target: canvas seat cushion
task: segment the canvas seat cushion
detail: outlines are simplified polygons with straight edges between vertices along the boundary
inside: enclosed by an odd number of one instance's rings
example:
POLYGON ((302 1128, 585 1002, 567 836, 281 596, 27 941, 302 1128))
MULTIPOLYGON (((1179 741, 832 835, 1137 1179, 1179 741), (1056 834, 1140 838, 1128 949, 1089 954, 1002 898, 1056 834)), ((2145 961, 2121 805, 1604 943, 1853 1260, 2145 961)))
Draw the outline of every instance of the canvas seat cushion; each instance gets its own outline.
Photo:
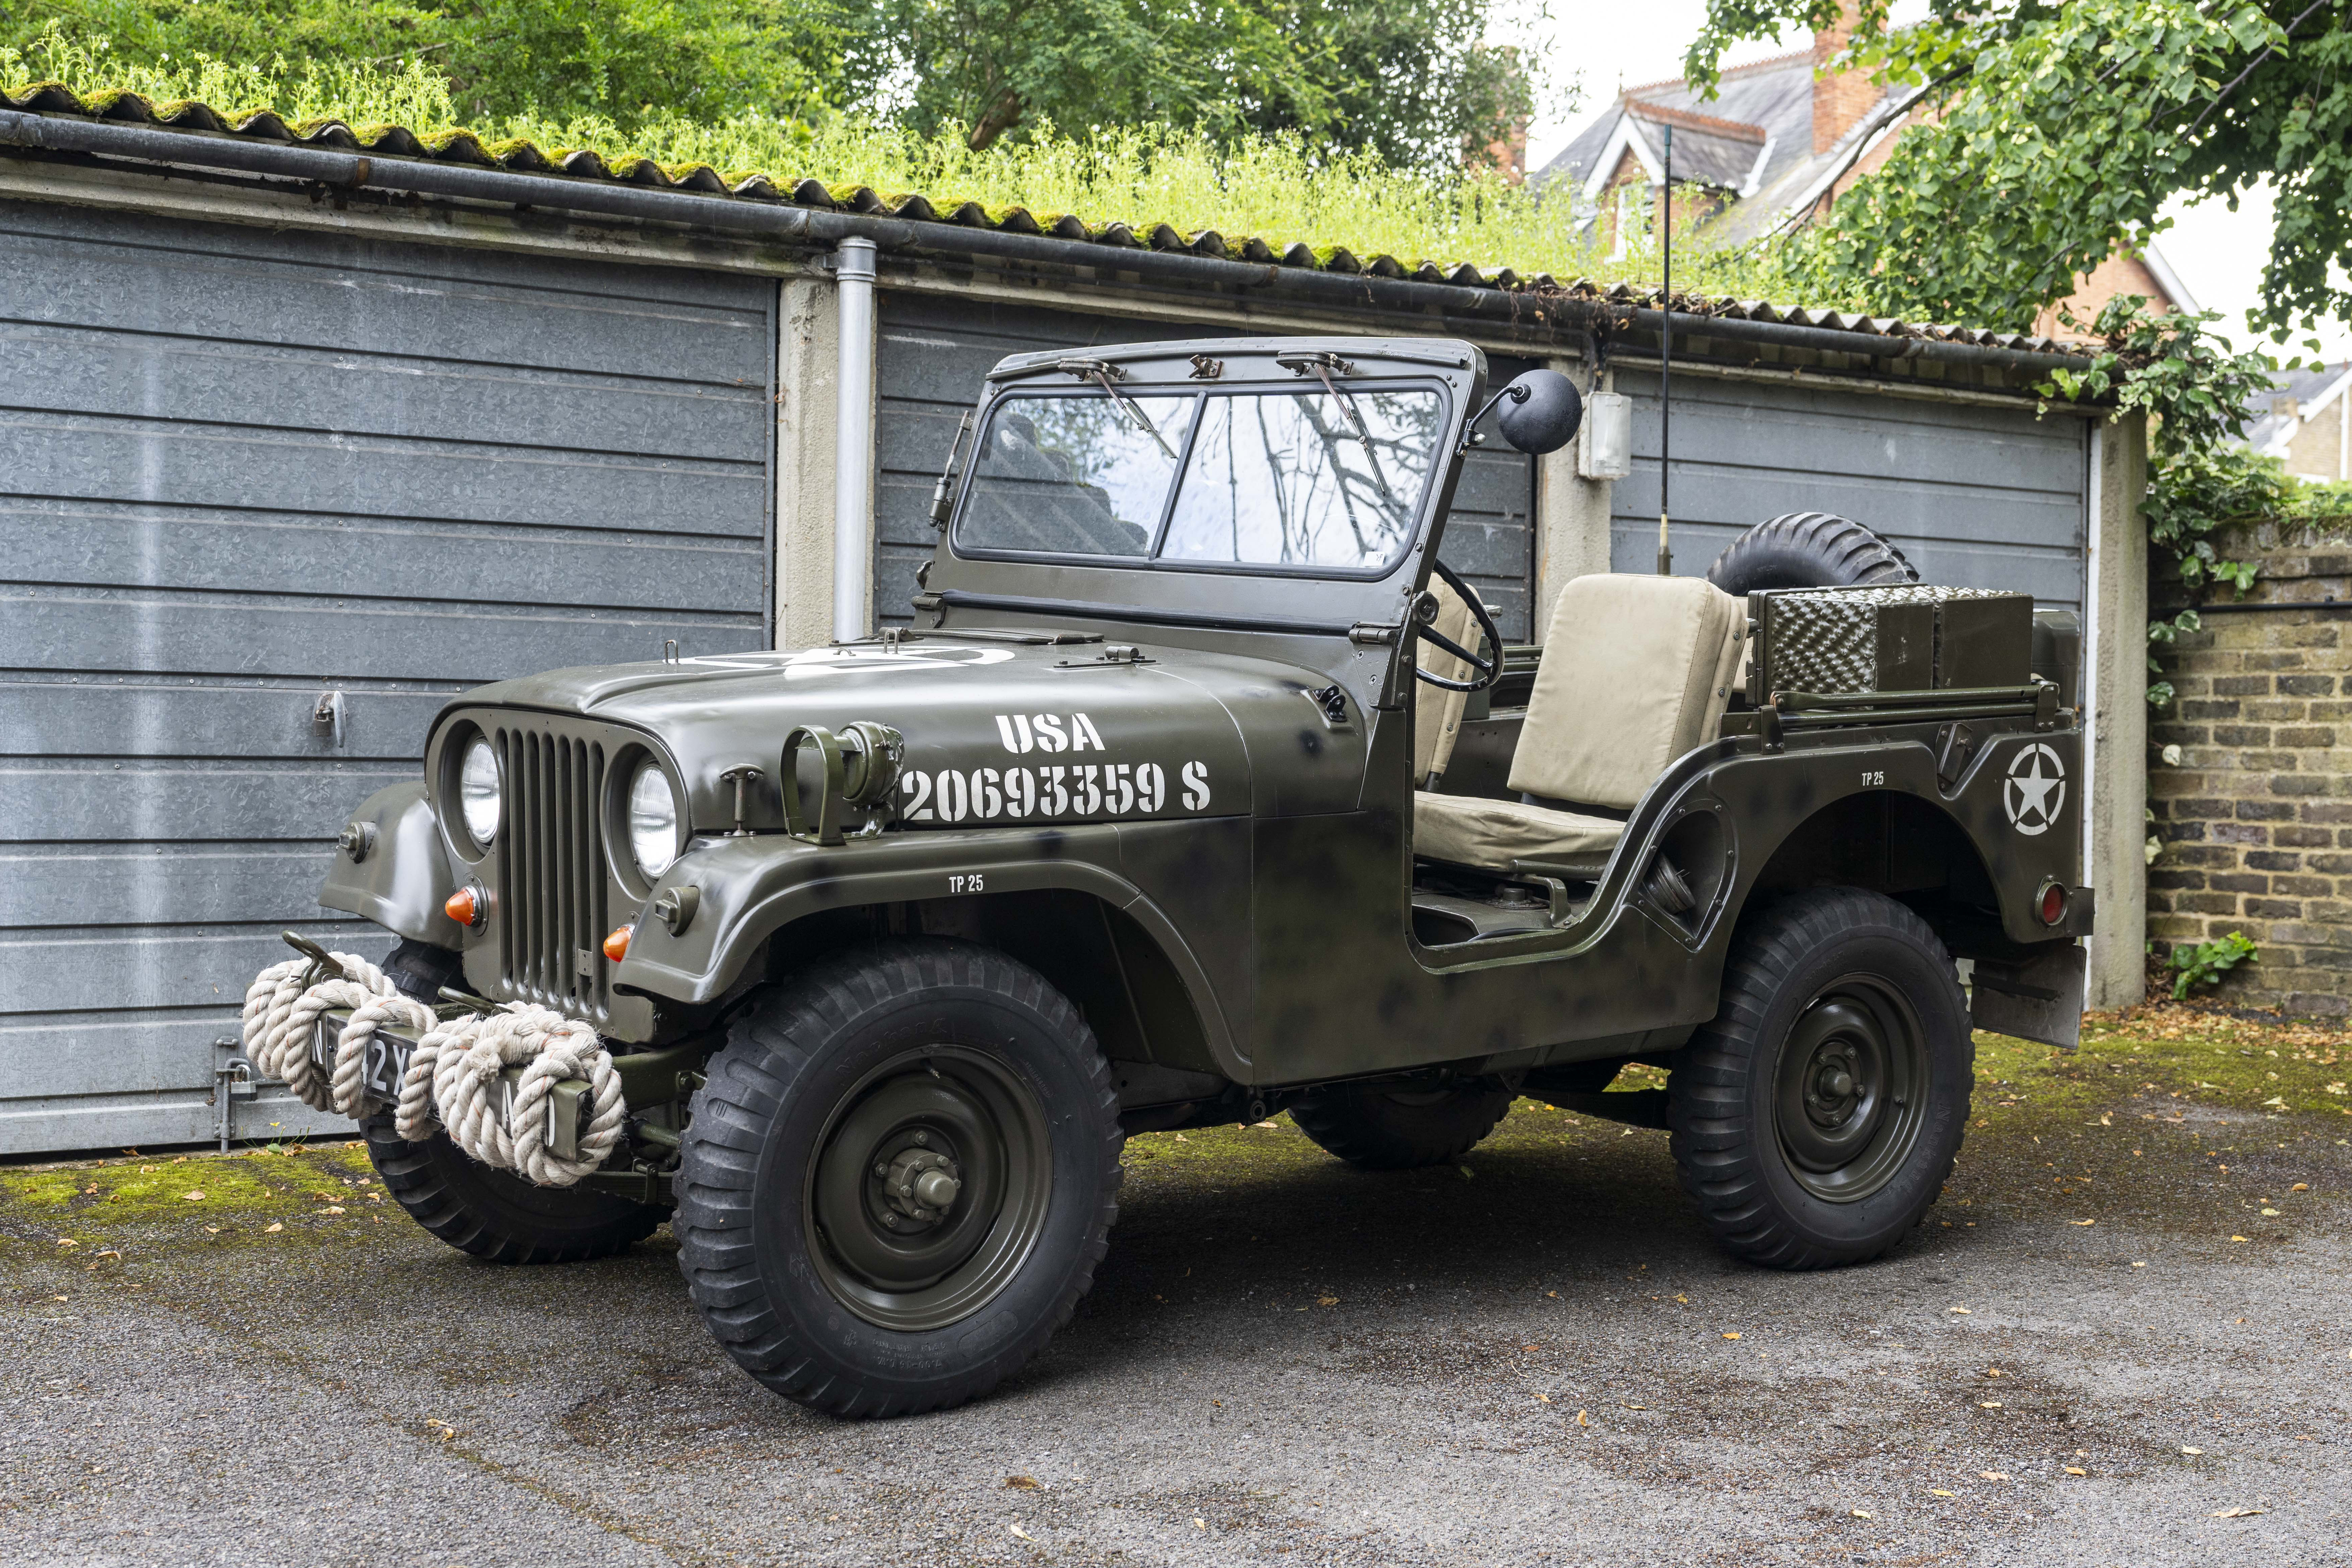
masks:
POLYGON ((1609 853, 1626 826, 1620 821, 1513 801, 1423 793, 1415 797, 1413 853, 1423 858, 1507 871, 1516 860, 1553 862, 1609 853))

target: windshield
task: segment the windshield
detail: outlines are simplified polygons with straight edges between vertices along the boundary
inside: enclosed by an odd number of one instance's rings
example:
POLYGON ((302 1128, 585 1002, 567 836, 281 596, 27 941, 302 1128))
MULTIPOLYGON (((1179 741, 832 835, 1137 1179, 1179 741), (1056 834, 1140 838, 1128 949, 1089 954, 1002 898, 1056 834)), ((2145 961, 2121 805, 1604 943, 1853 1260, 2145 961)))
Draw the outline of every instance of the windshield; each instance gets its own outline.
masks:
POLYGON ((956 539, 962 551, 1155 559, 1174 563, 1373 572, 1391 566, 1409 544, 1444 430, 1444 394, 1428 386, 1355 388, 1343 384, 1273 390, 1107 395, 1090 392, 1014 395, 997 404, 982 441, 956 539))

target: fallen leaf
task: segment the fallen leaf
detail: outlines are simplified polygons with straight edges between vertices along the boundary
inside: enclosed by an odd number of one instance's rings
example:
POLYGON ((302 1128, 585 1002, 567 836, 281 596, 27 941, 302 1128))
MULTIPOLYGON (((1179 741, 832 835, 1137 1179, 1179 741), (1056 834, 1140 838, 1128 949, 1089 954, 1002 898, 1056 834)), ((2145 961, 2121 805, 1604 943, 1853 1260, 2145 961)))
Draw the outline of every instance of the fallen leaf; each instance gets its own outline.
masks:
POLYGON ((1727 1341, 1739 1341, 1742 1337, 1741 1333, 1735 1331, 1723 1333, 1721 1337, 1727 1341))
POLYGON ((1955 1491, 1940 1489, 1929 1489, 1928 1493, 1933 1496, 1943 1498, 1951 1498, 1957 1495, 1955 1491))
POLYGON ((2201 1456, 2204 1451, 2199 1447, 2188 1446, 2182 1446, 2179 1451, 2184 1455, 2192 1456, 2201 1456))
POLYGON ((2281 1211, 2275 1208, 2264 1207, 2259 1211, 2263 1217, 2274 1217, 2279 1215, 2281 1211))
POLYGON ((1551 1396, 1546 1394, 1538 1393, 1534 1395, 1535 1398, 1543 1403, 1551 1403, 1551 1396))
POLYGON ((2208 1516, 2219 1519, 2232 1519, 2260 1515, 2266 1511, 2262 1508, 2237 1507, 2225 1510, 2214 1511, 2208 1516))
POLYGON ((1578 1425, 1581 1427, 1590 1427, 1591 1424, 1588 1411, 1580 1408, 1576 1418, 1578 1425))
POLYGON ((183 1194, 184 1200, 192 1202, 204 1201, 206 1194, 201 1191, 190 1191, 183 1194))
POLYGON ((1318 1297, 1316 1304, 1321 1307, 1330 1307, 1338 1304, 1339 1299, 1333 1296, 1318 1297))
POLYGON ((57 1245, 60 1247, 76 1247, 79 1244, 76 1238, 61 1237, 58 1238, 57 1245))
POLYGON ((1459 1173, 1465 1180, 1475 1178, 1475 1173, 1471 1168, 1465 1165, 1461 1165, 1456 1167, 1459 1173))
POLYGON ((265 1234, 280 1232, 283 1227, 281 1223, 273 1221, 266 1229, 265 1234))
POLYGON ((2069 1223, 2081 1226, 2088 1226, 2095 1224, 2095 1219, 2087 1218, 2069 1223))
POLYGON ((1852 1517, 1861 1520, 1869 1521, 1874 1519, 1874 1515, 1868 1511, 1857 1509, 1849 1510, 1852 1517))
POLYGON ((1979 1407, 1987 1409, 2000 1409, 2005 1407, 2001 1402, 1994 1401, 1979 1402, 1979 1407))
POLYGON ((204 1228, 210 1234, 218 1235, 221 1227, 216 1226, 207 1226, 204 1228))
POLYGON ((1007 1489, 1040 1489, 1041 1484, 1034 1477, 1024 1474, 1016 1474, 1006 1478, 1004 1485, 1007 1489))
POLYGON ((1254 1127, 1265 1129, 1276 1129, 1277 1123, 1274 1121, 1269 1119, 1254 1123, 1254 1127))
POLYGON ((1984 1471, 1979 1473, 1980 1479, 1991 1481, 2006 1481, 2009 1478, 2005 1472, 1984 1471))
POLYGON ((1018 1538, 1034 1542, 1035 1538, 1029 1536, 1017 1522, 1008 1525, 1010 1533, 1018 1538))
POLYGON ((2290 1191, 2300 1193, 2309 1191, 2308 1184, 2303 1183, 2296 1183, 2291 1187, 2290 1191))
POLYGON ((2080 1467, 2068 1466, 2063 1468, 2064 1473, 2072 1476, 2082 1477, 2086 1476, 2086 1470, 2080 1467))
POLYGON ((2230 1239, 2234 1243, 2246 1243, 2250 1238, 2241 1235, 2233 1235, 2230 1239))
POLYGON ((344 1208, 341 1205, 330 1205, 320 1211, 328 1215, 340 1215, 345 1212, 344 1208))
POLYGON ((1205 1530, 1205 1521, 1200 1518, 1195 1518, 1192 1521, 1197 1529, 1205 1530))

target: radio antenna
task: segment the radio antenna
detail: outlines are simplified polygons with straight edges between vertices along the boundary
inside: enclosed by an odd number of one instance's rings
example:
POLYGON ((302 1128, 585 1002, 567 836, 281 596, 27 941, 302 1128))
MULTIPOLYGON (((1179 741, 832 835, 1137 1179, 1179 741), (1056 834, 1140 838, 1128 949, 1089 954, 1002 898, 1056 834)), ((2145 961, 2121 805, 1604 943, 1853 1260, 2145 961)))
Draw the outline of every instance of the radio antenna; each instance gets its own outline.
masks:
POLYGON ((1669 508, 1671 458, 1671 319, 1673 305, 1672 268, 1672 124, 1664 125, 1664 197, 1663 237, 1664 275, 1662 310, 1660 514, 1655 572, 1661 576, 1672 574, 1672 554, 1669 542, 1669 508))

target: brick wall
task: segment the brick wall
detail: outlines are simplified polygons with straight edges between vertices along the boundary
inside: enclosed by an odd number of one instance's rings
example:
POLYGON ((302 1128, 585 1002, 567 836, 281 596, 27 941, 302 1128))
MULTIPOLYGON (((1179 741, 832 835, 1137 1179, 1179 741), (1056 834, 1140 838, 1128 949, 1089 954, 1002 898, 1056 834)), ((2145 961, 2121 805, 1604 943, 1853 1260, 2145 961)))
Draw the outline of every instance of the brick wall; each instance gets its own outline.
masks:
MULTIPOLYGON (((2158 954, 2240 930, 2260 946, 2259 959, 2227 976, 2219 995, 2246 1006, 2283 1007, 2292 1015, 2341 1016, 2352 1012, 2352 538, 2292 525, 2262 524, 2216 544, 2225 557, 2257 559, 2263 569, 2244 609, 2211 610, 2160 659, 2177 699, 2150 726, 2151 832, 2161 847, 2149 871, 2148 931, 2158 954)), ((2157 582, 2150 596, 2160 611, 2182 601, 2178 585, 2157 582)))

